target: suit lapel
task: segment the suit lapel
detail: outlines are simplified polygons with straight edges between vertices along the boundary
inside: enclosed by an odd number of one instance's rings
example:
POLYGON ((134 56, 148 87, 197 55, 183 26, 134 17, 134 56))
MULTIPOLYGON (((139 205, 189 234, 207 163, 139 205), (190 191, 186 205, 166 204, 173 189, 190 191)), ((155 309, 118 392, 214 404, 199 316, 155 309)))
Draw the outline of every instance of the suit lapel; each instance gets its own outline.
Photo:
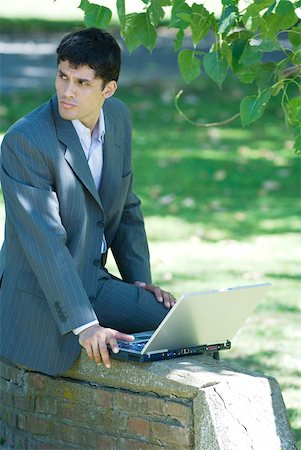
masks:
POLYGON ((116 119, 111 106, 110 101, 106 100, 103 107, 105 123, 105 137, 103 147, 103 166, 100 189, 99 190, 99 194, 104 210, 109 212, 116 198, 116 194, 120 188, 122 177, 122 160, 120 150, 119 135, 117 132, 116 119))
POLYGON ((54 118, 56 125, 58 138, 66 147, 65 158, 68 163, 77 176, 102 208, 102 205, 90 170, 83 150, 78 137, 71 121, 65 120, 61 118, 58 111, 57 98, 55 95, 52 99, 52 103, 54 114, 54 118))

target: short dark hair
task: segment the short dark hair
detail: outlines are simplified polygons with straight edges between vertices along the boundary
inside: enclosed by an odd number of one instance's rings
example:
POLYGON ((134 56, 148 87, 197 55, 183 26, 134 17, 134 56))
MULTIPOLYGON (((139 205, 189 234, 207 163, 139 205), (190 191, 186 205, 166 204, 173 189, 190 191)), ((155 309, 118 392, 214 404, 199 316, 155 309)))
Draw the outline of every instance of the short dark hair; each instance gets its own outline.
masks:
POLYGON ((94 69, 96 78, 102 78, 105 84, 112 80, 117 81, 119 76, 121 61, 121 53, 119 45, 112 35, 100 29, 93 27, 72 32, 64 36, 57 49, 57 65, 61 61, 68 60, 72 66, 76 68, 80 66, 87 65, 94 69))

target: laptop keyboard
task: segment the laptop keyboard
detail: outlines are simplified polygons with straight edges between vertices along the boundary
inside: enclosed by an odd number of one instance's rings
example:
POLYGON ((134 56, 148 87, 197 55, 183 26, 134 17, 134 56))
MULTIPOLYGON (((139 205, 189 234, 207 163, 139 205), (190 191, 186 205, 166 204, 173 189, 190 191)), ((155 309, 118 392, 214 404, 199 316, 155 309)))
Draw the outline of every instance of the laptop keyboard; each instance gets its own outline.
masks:
POLYGON ((128 349, 137 351, 141 351, 144 347, 148 341, 146 339, 145 341, 135 342, 118 342, 119 348, 122 349, 128 349))

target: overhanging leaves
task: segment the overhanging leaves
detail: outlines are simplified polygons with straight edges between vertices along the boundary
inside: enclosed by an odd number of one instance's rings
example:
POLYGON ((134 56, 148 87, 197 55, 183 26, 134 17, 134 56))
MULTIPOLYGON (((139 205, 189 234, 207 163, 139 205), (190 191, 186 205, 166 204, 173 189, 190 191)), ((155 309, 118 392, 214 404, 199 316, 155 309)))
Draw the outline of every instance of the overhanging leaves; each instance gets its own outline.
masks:
POLYGON ((184 20, 179 17, 179 14, 186 14, 191 15, 191 9, 184 0, 174 0, 172 9, 171 14, 171 18, 169 26, 170 27, 181 29, 185 29, 189 25, 189 21, 184 20))
POLYGON ((125 0, 117 0, 116 2, 116 6, 119 19, 121 27, 121 30, 123 30, 125 23, 125 0))
POLYGON ((240 106, 240 111, 241 119, 243 126, 245 126, 259 119, 263 113, 266 106, 270 99, 271 95, 271 89, 267 89, 261 93, 257 96, 248 96, 242 99, 240 106))
POLYGON ((155 26, 158 26, 160 22, 163 18, 164 17, 164 13, 163 6, 167 6, 171 4, 169 0, 151 0, 150 4, 147 11, 148 11, 150 18, 151 23, 155 26))
POLYGON ((223 57, 220 51, 214 51, 205 55, 203 62, 205 70, 209 77, 210 77, 219 85, 220 89, 226 76, 228 68, 227 62, 223 57))
POLYGON ((193 4, 191 9, 192 13, 190 20, 190 26, 192 33, 192 40, 195 47, 207 34, 209 30, 211 22, 210 14, 204 6, 202 5, 193 4))
POLYGON ((112 14, 111 10, 106 7, 84 1, 82 1, 80 6, 85 12, 84 20, 87 27, 91 27, 106 28, 109 24, 111 20, 112 14))
POLYGON ((231 28, 238 18, 238 9, 235 5, 231 5, 227 7, 226 7, 223 12, 221 18, 219 22, 218 33, 221 34, 227 33, 231 28))
MULTIPOLYGON (((222 15, 219 20, 205 8, 203 2, 183 0, 142 0, 144 11, 130 14, 126 14, 125 0, 116 0, 117 11, 122 35, 130 52, 141 45, 151 50, 156 46, 157 28, 164 17, 169 22, 168 26, 176 31, 174 42, 175 52, 182 48, 186 29, 190 28, 193 48, 180 51, 178 57, 178 63, 184 81, 188 83, 200 76, 202 63, 207 74, 221 87, 229 69, 238 77, 240 82, 253 84, 260 93, 243 99, 241 103, 241 118, 244 126, 260 118, 271 95, 275 96, 282 91, 282 106, 286 113, 287 123, 296 128, 294 120, 295 103, 299 98, 290 104, 287 97, 300 83, 301 51, 301 27, 296 14, 296 8, 301 6, 301 0, 249 0, 247 7, 238 9, 239 0, 219 0, 223 7, 222 15), (209 50, 204 51, 203 62, 196 48, 210 31, 215 39, 209 50), (283 48, 279 36, 284 37, 287 32, 290 49, 283 48), (267 53, 283 52, 282 61, 276 63, 274 58, 267 53), (171 6, 171 17, 165 17, 165 6, 171 6)), ((80 7, 85 13, 85 22, 87 26, 96 26, 100 28, 106 28, 110 22, 112 14, 109 8, 91 3, 87 0, 80 0, 80 7)), ((299 144, 301 139, 296 134, 299 144)))
POLYGON ((294 5, 288 0, 280 0, 275 10, 276 11, 268 16, 266 12, 264 15, 261 22, 261 30, 264 36, 267 37, 275 36, 279 31, 288 29, 294 26, 298 22, 298 18, 295 12, 294 5))
POLYGON ((129 52, 131 52, 135 49, 141 45, 145 46, 147 49, 151 50, 155 47, 157 35, 155 27, 150 23, 149 17, 147 13, 135 13, 126 15, 125 20, 123 31, 123 36, 129 52))
POLYGON ((186 83, 189 83, 200 75, 201 71, 200 66, 201 66, 201 62, 195 55, 195 51, 191 50, 183 50, 179 52, 178 58, 178 62, 181 74, 183 78, 186 83))

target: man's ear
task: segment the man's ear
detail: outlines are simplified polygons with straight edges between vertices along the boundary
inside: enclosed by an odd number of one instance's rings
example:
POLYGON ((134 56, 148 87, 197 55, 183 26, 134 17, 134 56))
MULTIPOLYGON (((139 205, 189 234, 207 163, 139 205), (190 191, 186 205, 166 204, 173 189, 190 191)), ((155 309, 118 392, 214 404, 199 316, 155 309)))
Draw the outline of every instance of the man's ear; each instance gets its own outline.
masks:
POLYGON ((116 81, 113 80, 107 83, 102 91, 106 99, 107 98, 111 97, 115 93, 117 89, 117 85, 116 81))

